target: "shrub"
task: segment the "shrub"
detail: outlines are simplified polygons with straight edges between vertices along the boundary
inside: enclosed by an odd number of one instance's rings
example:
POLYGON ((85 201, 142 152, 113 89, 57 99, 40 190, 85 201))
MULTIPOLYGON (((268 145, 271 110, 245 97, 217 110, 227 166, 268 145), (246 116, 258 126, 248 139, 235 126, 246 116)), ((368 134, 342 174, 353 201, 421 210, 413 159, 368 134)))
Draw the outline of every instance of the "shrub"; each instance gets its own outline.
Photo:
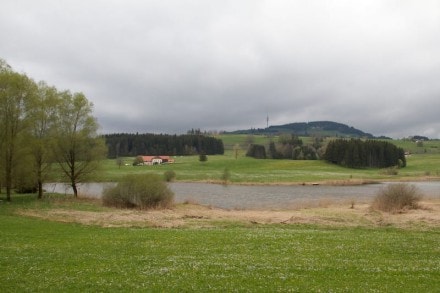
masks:
POLYGON ((397 167, 388 167, 390 168, 385 168, 380 170, 380 174, 385 175, 389 175, 393 176, 398 175, 399 172, 397 167))
POLYGON ((132 165, 135 166, 139 166, 144 164, 144 162, 142 156, 137 156, 134 160, 132 165))
POLYGON ((159 175, 153 174, 133 174, 123 177, 122 179, 115 187, 105 190, 103 197, 103 205, 124 208, 137 208, 141 209, 156 208, 165 208, 170 206, 173 201, 173 194, 159 175))
POLYGON ((419 208, 418 202, 421 200, 422 196, 415 186, 402 183, 388 185, 386 188, 385 188, 378 192, 372 204, 372 208, 383 211, 388 212, 399 212, 406 209, 415 209, 419 208))
POLYGON ((199 156, 199 160, 200 162, 204 162, 208 161, 208 158, 206 154, 205 153, 201 153, 199 156))
POLYGON ((229 180, 230 180, 231 174, 228 168, 225 168, 222 174, 220 179, 222 180, 224 185, 227 185, 229 180))
POLYGON ((164 172, 164 177, 166 182, 170 182, 174 180, 176 178, 176 174, 175 172, 171 170, 168 170, 164 172))

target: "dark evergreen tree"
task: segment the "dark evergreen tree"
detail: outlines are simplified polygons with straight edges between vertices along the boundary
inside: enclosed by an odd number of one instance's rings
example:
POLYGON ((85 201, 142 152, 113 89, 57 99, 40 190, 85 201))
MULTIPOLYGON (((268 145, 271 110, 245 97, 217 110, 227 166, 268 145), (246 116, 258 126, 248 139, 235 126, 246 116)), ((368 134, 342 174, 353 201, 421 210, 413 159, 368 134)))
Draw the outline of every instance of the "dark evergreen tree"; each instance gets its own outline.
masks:
POLYGON ((389 142, 371 140, 363 141, 359 139, 343 140, 345 139, 338 139, 328 143, 326 151, 324 155, 324 159, 332 163, 352 168, 363 168, 367 167, 384 168, 393 166, 406 167, 406 160, 403 149, 397 147, 393 144, 389 142))
POLYGON ((269 145, 269 149, 268 153, 269 157, 273 159, 278 159, 280 156, 277 151, 276 148, 275 144, 272 140, 269 145))
POLYGON ((208 155, 224 154, 224 146, 222 140, 209 136, 201 134, 199 130, 192 131, 199 134, 174 135, 158 134, 128 134, 124 133, 118 134, 109 134, 104 136, 107 146, 109 150, 108 155, 109 158, 115 158, 121 156, 154 155, 188 155, 199 154, 203 152, 208 155))
POLYGON ((264 146, 262 145, 255 144, 251 144, 248 149, 246 156, 255 158, 260 159, 266 159, 266 151, 264 146))

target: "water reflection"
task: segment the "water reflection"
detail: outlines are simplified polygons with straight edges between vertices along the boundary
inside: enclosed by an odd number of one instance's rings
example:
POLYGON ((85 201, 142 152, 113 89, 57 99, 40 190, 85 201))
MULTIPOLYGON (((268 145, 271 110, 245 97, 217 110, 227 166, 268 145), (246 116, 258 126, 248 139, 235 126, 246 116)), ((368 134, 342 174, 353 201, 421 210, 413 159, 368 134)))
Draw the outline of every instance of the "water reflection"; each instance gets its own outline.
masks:
MULTIPOLYGON (((326 201, 335 202, 349 202, 353 200, 357 203, 371 201, 378 191, 389 183, 353 186, 260 186, 223 185, 200 183, 182 183, 176 182, 169 185, 175 194, 175 201, 179 203, 190 201, 205 205, 210 205, 216 207, 231 209, 276 209, 291 208, 300 205, 317 206, 326 201)), ((79 192, 80 196, 96 198, 100 198, 104 189, 108 187, 114 186, 114 183, 88 183, 79 185, 79 192)), ((409 182, 418 188, 425 196, 435 198, 440 198, 440 182, 409 182)), ((47 184, 43 187, 49 192, 53 192, 65 194, 72 194, 71 187, 65 184, 47 184)))

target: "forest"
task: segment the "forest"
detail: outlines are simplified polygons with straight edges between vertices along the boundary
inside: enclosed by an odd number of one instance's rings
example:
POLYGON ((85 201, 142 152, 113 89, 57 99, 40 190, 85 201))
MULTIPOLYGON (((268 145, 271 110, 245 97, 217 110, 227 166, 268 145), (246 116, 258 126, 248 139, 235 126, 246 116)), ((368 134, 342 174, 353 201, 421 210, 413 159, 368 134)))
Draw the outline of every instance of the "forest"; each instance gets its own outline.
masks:
POLYGON ((405 153, 403 149, 396 146, 390 142, 375 140, 371 140, 363 141, 359 139, 353 139, 349 140, 341 139, 337 139, 328 143, 324 157, 328 162, 334 163, 343 166, 353 168, 364 168, 368 167, 379 168, 384 168, 396 166, 401 167, 406 167, 406 162, 405 153))
POLYGON ((166 134, 138 134, 120 133, 118 134, 110 134, 104 135, 105 141, 108 148, 108 158, 112 158, 132 156, 143 155, 168 155, 175 156, 201 154, 211 155, 224 154, 224 146, 222 140, 209 135, 201 134, 170 135, 166 134))

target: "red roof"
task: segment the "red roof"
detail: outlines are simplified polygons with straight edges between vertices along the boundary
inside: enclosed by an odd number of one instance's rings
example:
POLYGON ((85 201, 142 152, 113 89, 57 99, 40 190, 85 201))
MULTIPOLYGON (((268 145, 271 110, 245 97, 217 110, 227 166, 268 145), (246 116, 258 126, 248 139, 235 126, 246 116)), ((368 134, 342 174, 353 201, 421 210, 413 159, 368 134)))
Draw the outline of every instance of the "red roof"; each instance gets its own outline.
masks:
POLYGON ((141 156, 144 162, 152 162, 154 158, 155 159, 162 159, 164 161, 171 161, 173 160, 169 157, 171 156, 141 156))

